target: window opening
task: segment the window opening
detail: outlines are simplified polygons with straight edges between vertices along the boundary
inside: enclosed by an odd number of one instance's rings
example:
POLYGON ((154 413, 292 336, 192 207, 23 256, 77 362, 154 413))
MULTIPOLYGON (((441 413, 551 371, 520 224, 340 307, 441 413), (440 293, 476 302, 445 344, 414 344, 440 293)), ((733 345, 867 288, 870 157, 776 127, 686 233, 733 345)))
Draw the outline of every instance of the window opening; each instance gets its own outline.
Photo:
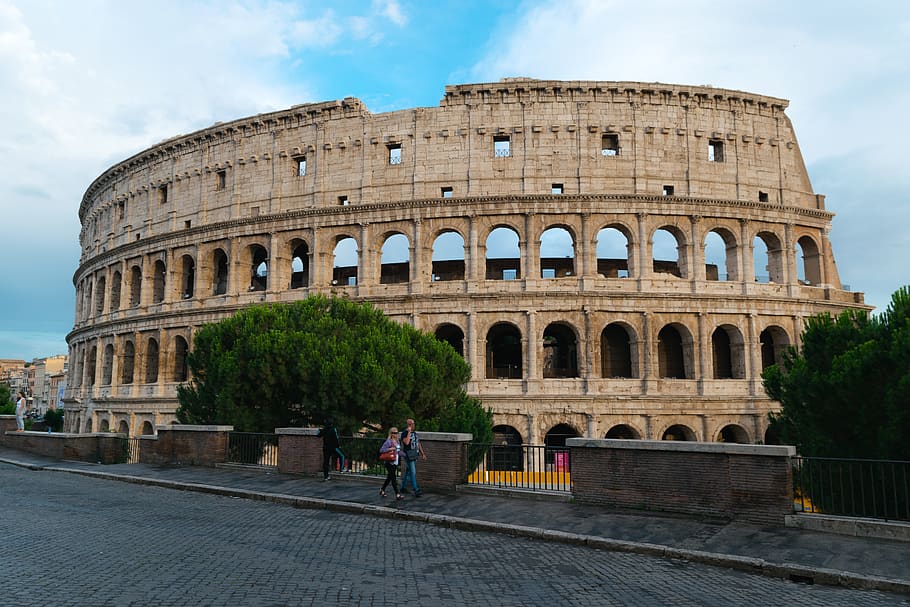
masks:
POLYGON ((389 165, 397 165, 401 164, 402 158, 401 154, 402 150, 401 144, 388 144, 389 156, 389 165))
POLYGON ((620 154, 619 141, 619 136, 615 133, 608 133, 603 135, 602 140, 602 149, 601 154, 604 156, 616 156, 620 154))
POLYGON ((160 204, 166 204, 168 201, 168 185, 163 185, 158 188, 158 196, 160 204))
POLYGON ((555 195, 559 195, 563 194, 563 184, 559 183, 554 183, 551 187, 551 194, 555 195))
POLYGON ((662 191, 662 195, 665 196, 673 196, 675 191, 675 189, 673 185, 664 185, 662 191))
POLYGON ((446 186, 448 187, 442 187, 441 190, 441 194, 443 198, 449 198, 453 197, 453 189, 454 188, 446 186))
POLYGON ((759 191, 758 198, 759 198, 759 202, 768 202, 769 200, 769 196, 767 192, 765 192, 759 191))
POLYGON ((724 162, 724 145, 722 141, 718 139, 711 139, 708 144, 708 160, 712 162, 724 162))
POLYGON ((494 157, 510 157, 510 136, 507 135, 503 136, 494 136, 494 157))
POLYGON ((220 191, 225 189, 226 185, 226 170, 220 170, 216 172, 216 190, 220 191))
POLYGON ((296 164, 296 174, 301 177, 306 175, 307 167, 307 161, 305 156, 295 158, 296 164))
POLYGON ((347 196, 340 196, 339 195, 338 200, 339 205, 344 206, 348 206, 349 204, 349 200, 347 196))

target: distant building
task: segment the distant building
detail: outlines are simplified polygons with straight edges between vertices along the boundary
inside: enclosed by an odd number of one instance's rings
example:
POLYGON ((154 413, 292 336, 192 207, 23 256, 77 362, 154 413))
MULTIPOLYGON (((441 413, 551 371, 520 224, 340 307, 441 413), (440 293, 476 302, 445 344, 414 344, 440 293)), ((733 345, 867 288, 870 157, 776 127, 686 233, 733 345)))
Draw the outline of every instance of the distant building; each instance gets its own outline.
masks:
POLYGON ((56 408, 50 405, 52 399, 56 404, 57 392, 56 384, 52 387, 52 377, 66 373, 67 367, 67 355, 56 355, 51 357, 34 359, 29 368, 30 400, 30 409, 34 409, 42 413, 49 408, 56 408))

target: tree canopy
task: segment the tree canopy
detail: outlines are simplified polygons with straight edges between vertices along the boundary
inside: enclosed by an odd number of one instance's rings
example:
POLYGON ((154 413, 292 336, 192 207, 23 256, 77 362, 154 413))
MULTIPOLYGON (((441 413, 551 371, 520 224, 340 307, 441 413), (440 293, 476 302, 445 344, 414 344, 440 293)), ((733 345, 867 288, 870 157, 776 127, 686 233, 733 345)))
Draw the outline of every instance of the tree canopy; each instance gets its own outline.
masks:
POLYGON ((782 441, 797 445, 803 455, 910 460, 910 309, 910 288, 904 287, 893 294, 888 310, 880 315, 871 317, 863 311, 846 311, 836 317, 825 315, 809 318, 803 333, 801 351, 791 348, 784 356, 781 364, 769 367, 763 374, 766 393, 782 405, 780 412, 772 415, 772 430, 778 433, 782 441))
POLYGON ((205 325, 197 331, 187 361, 192 380, 178 389, 179 408, 176 415, 181 423, 232 424, 239 431, 273 432, 274 428, 320 425, 330 416, 342 432, 351 433, 365 428, 375 430, 402 423, 407 417, 428 421, 443 417, 464 398, 463 386, 471 374, 468 364, 450 345, 412 327, 394 322, 373 306, 318 295, 295 303, 255 305, 219 322, 205 325))

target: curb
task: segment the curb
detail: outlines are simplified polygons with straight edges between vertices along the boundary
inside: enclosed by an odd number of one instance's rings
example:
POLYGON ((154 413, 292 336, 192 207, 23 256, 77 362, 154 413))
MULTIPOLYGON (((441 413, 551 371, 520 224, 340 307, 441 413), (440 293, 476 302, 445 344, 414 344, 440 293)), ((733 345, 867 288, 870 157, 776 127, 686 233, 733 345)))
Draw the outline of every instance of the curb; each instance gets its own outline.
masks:
POLYGON ((859 574, 843 571, 790 563, 773 563, 757 558, 676 548, 664 545, 627 541, 519 525, 492 522, 462 517, 401 510, 392 507, 276 493, 269 493, 211 485, 174 481, 34 464, 0 458, 1 462, 37 471, 48 471, 75 474, 102 479, 274 503, 305 509, 326 510, 350 514, 359 514, 424 523, 465 531, 478 531, 586 547, 613 552, 621 552, 701 564, 804 583, 815 583, 848 588, 910 594, 910 581, 859 574))

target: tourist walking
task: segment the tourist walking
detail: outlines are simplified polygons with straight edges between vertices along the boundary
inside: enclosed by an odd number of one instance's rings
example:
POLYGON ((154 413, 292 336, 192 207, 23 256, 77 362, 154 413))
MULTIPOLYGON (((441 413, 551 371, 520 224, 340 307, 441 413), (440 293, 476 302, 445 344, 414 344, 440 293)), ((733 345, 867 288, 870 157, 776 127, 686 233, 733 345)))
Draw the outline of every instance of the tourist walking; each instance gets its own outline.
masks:
POLYGON ((24 415, 27 403, 25 393, 22 391, 18 391, 18 399, 16 402, 15 412, 17 428, 18 432, 24 431, 24 415))
POLYGON ((403 468, 401 487, 401 494, 407 493, 407 481, 411 481, 412 486, 415 497, 420 497, 421 493, 417 483, 416 472, 416 462, 418 458, 427 459, 415 429, 415 421, 412 419, 407 419, 407 428, 401 435, 400 443, 401 447, 401 456, 403 468))
POLYGON ((332 418, 328 418, 323 428, 316 434, 323 438, 323 472, 324 476, 323 480, 330 480, 330 465, 333 458, 338 458, 341 472, 347 472, 346 459, 344 454, 340 448, 340 436, 332 418))
POLYGON ((384 463, 387 473, 386 478, 380 490, 380 494, 383 498, 387 495, 385 490, 391 484, 397 499, 403 499, 403 495, 399 491, 397 480, 397 472, 399 461, 399 457, 400 447, 398 441, 398 428, 392 427, 389 431, 386 439, 380 448, 380 458, 384 463))

